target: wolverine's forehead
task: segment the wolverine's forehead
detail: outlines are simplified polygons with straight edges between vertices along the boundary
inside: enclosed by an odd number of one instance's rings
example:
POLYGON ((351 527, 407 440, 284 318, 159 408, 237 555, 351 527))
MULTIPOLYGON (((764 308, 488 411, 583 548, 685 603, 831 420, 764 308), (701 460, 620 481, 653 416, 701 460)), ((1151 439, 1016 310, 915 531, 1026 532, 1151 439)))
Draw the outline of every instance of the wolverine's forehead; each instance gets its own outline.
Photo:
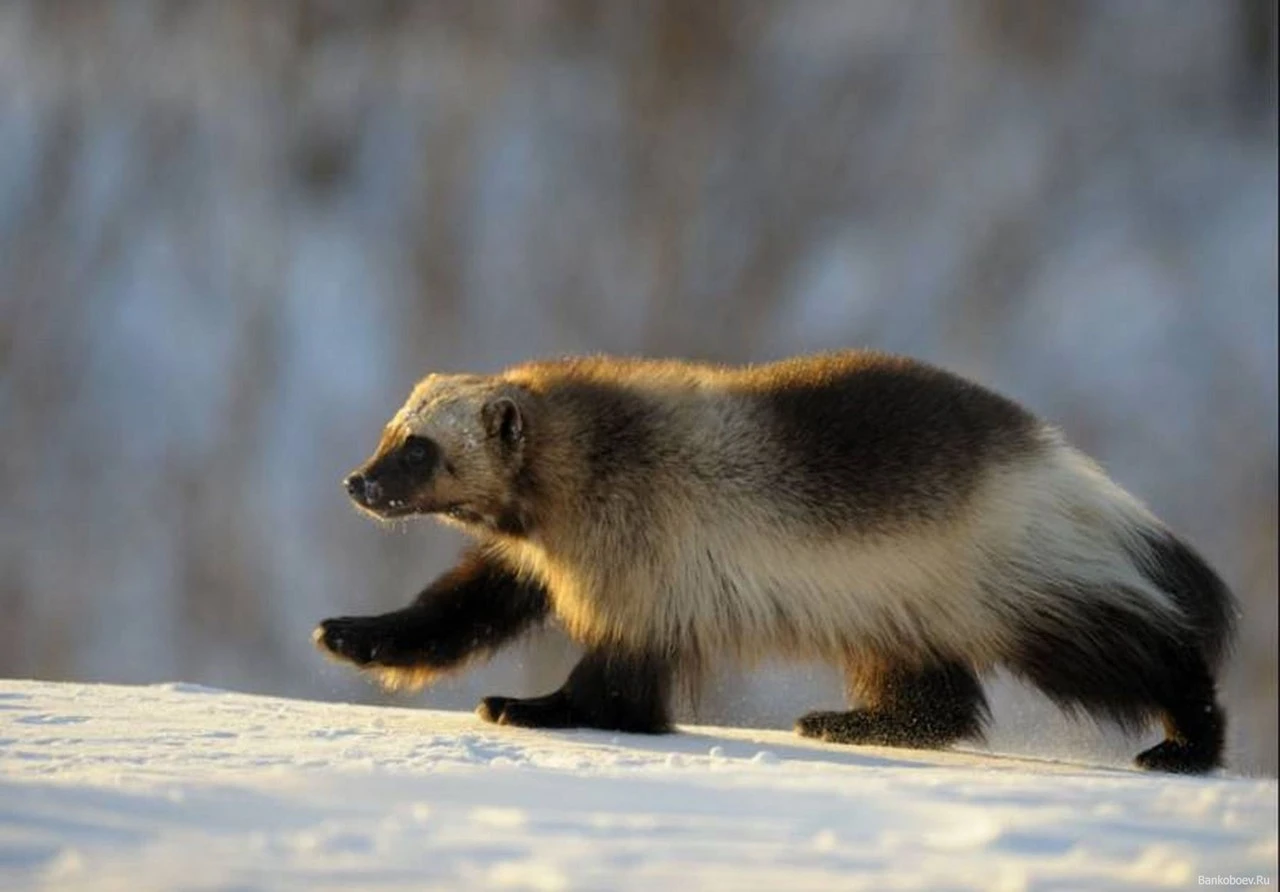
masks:
POLYGON ((463 434, 478 423, 479 412, 490 384, 484 377, 469 375, 448 375, 432 374, 416 385, 408 399, 388 424, 384 437, 403 437, 409 434, 438 437, 450 434, 463 434))

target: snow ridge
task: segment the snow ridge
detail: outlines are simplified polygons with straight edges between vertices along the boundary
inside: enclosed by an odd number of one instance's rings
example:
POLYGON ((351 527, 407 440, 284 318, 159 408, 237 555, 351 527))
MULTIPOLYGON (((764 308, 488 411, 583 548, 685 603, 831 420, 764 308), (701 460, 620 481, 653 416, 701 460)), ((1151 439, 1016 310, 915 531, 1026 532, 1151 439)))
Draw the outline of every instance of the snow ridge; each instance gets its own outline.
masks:
POLYGON ((1164 777, 1122 769, 960 752, 928 752, 828 746, 777 731, 692 727, 664 737, 496 728, 466 713, 297 701, 230 693, 184 684, 137 687, 0 680, 0 887, 5 889, 402 888, 651 889, 670 882, 682 888, 764 889, 1026 888, 1187 888, 1206 876, 1277 877, 1277 783, 1273 779, 1164 777))

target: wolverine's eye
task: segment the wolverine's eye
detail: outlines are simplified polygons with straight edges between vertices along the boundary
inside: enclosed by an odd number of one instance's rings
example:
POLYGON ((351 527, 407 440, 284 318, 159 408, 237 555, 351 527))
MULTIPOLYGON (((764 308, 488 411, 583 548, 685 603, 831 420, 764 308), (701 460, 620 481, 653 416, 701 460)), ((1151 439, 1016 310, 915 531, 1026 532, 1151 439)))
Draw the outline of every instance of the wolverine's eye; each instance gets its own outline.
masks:
POLYGON ((424 466, 433 456, 433 444, 421 438, 412 437, 407 441, 401 451, 401 456, 404 466, 411 469, 418 469, 424 466))

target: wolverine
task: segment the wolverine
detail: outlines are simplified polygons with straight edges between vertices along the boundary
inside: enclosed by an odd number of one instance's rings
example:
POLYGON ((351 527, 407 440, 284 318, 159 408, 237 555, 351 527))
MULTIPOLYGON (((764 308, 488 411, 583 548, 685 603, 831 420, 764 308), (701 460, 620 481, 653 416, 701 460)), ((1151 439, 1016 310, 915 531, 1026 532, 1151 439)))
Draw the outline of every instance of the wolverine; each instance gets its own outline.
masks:
POLYGON ((468 533, 473 541, 458 563, 403 608, 383 615, 325 619, 315 631, 316 646, 394 689, 419 687, 492 653, 543 621, 556 620, 584 652, 560 690, 536 698, 486 697, 476 711, 489 722, 537 728, 583 727, 650 733, 670 731, 672 694, 718 663, 745 667, 764 657, 827 662, 842 668, 854 709, 806 713, 795 724, 799 734, 832 742, 932 748, 980 737, 989 715, 980 678, 1000 666, 1035 686, 1065 710, 1110 720, 1136 731, 1159 719, 1166 738, 1135 758, 1146 769, 1199 774, 1222 766, 1225 724, 1214 679, 1230 645, 1237 611, 1229 589, 1198 554, 1050 425, 1010 399, 950 372, 912 359, 866 351, 850 351, 738 368, 664 360, 589 357, 527 363, 493 375, 433 374, 421 381, 385 428, 373 455, 344 481, 357 507, 382 521, 431 515, 468 533))

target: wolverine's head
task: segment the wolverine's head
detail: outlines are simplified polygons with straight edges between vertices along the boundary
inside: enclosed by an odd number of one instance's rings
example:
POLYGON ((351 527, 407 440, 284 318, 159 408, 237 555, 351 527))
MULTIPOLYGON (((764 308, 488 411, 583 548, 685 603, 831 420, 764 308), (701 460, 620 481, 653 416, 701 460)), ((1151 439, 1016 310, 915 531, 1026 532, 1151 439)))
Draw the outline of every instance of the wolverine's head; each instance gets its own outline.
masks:
POLYGON ((524 472, 529 431, 528 423, 534 396, 522 387, 500 379, 466 375, 430 375, 416 386, 409 398, 385 428, 374 455, 343 482, 356 506, 380 519, 388 520, 420 515, 435 515, 464 524, 515 535, 526 532, 530 521, 520 497, 529 480, 524 472))

